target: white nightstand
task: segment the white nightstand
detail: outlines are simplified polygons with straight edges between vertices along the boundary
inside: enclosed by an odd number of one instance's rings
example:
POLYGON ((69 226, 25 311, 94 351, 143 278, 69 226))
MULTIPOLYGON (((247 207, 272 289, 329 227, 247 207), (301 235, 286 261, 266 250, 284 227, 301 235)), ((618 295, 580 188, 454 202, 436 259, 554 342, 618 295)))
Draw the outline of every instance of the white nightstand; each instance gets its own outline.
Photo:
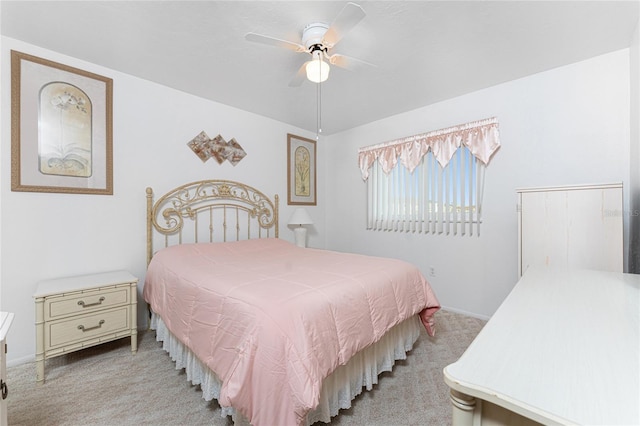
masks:
POLYGON ((8 424, 7 419, 7 403, 6 399, 8 394, 6 364, 6 352, 7 348, 6 343, 6 337, 14 317, 14 313, 0 312, 0 395, 0 426, 5 426, 8 424))
POLYGON ((39 282, 34 296, 36 316, 36 364, 37 382, 43 384, 45 360, 49 358, 106 342, 131 336, 131 349, 134 354, 137 350, 137 278, 124 270, 104 273, 63 278, 39 282))

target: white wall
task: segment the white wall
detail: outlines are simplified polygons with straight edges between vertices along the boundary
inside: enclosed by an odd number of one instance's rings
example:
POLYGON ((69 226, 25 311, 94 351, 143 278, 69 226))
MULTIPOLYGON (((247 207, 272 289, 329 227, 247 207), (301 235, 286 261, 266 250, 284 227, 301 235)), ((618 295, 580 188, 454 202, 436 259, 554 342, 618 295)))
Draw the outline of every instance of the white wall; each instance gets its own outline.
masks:
MULTIPOLYGON (((515 189, 520 187, 624 181, 626 204, 630 178, 630 92, 630 71, 629 48, 620 51, 476 92, 327 137, 318 143, 318 207, 308 207, 316 224, 310 235, 310 246, 401 258, 417 264, 426 275, 432 265, 437 275, 429 278, 443 306, 484 317, 490 316, 515 284, 517 272, 515 189), (489 117, 498 116, 503 144, 487 170, 484 204, 484 221, 480 237, 455 237, 367 232, 364 228, 366 202, 364 185, 357 166, 357 148, 401 137, 489 117)), ((37 280, 123 268, 140 277, 142 286, 145 268, 145 187, 152 186, 158 194, 188 181, 211 178, 239 180, 281 197, 281 238, 294 240, 286 222, 293 208, 286 205, 286 132, 312 137, 308 132, 259 116, 218 104, 12 39, 1 38, 1 98, 0 201, 2 208, 0 227, 0 309, 17 313, 10 335, 9 363, 34 357, 34 313, 32 296, 37 280), (10 48, 114 78, 114 196, 26 193, 10 192, 10 48), (235 167, 210 161, 203 164, 188 148, 185 143, 203 129, 211 136, 235 137, 249 155, 235 167)))
MULTIPOLYGON (((0 309, 16 313, 9 337, 8 362, 34 357, 35 345, 34 311, 32 295, 39 280, 125 268, 140 278, 140 291, 146 267, 145 188, 150 185, 158 195, 189 181, 213 178, 236 180, 256 187, 270 197, 278 193, 280 197, 280 237, 293 242, 293 233, 285 225, 294 208, 287 205, 286 177, 287 173, 286 133, 292 133, 307 137, 315 136, 289 125, 216 103, 8 38, 2 38, 1 53, 2 100, 0 170, 2 212, 0 233, 2 258, 0 263, 1 297, 0 309), (10 187, 10 48, 110 77, 114 80, 114 125, 113 138, 114 170, 114 196, 11 192, 10 187), (236 138, 248 155, 234 167, 228 161, 220 165, 212 159, 203 164, 185 144, 203 129, 212 137, 220 133, 225 139, 236 138)), ((317 224, 309 239, 309 246, 324 247, 323 180, 318 176, 318 207, 309 207, 308 211, 317 224)), ((322 144, 318 144, 318 164, 323 164, 324 150, 322 144)), ((145 307, 139 309, 139 323, 143 325, 145 307)))
POLYGON ((517 239, 516 188, 538 186, 615 182, 624 182, 626 210, 628 206, 630 131, 629 48, 585 61, 534 75, 395 116, 332 136, 327 140, 327 179, 326 188, 332 188, 327 199, 327 248, 401 258, 417 264, 431 283, 443 306, 483 317, 491 316, 517 281, 517 239), (480 237, 406 234, 365 231, 366 185, 362 180, 357 165, 357 148, 493 116, 499 119, 502 147, 494 156, 486 172, 482 227, 480 237), (435 277, 428 277, 429 266, 435 267, 435 277))
POLYGON ((630 172, 630 209, 627 214, 630 224, 630 234, 629 239, 630 243, 629 252, 629 272, 640 273, 640 20, 634 33, 630 50, 630 67, 631 107, 630 111, 631 123, 631 142, 630 159, 631 163, 630 172))

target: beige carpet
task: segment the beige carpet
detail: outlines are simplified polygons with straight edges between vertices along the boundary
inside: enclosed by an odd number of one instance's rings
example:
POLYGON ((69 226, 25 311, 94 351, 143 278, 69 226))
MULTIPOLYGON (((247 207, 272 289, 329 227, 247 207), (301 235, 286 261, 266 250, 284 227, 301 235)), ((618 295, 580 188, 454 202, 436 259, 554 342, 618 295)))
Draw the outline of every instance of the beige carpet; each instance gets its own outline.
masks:
MULTIPOLYGON (((198 387, 187 382, 184 371, 177 371, 173 362, 155 339, 154 331, 139 334, 139 352, 131 356, 129 338, 48 360, 46 364, 46 383, 42 386, 35 385, 35 363, 29 363, 8 368, 8 423, 14 425, 232 425, 232 421, 221 417, 218 402, 205 402, 198 387)), ((402 425, 451 425, 451 415, 447 387, 443 381, 442 369, 448 364, 456 361, 484 325, 485 321, 441 310, 437 315, 437 336, 431 339, 424 331, 405 361, 397 362, 392 372, 383 374, 372 391, 363 393, 353 401, 351 409, 342 411, 330 424, 343 425, 375 425, 379 426, 402 425)))

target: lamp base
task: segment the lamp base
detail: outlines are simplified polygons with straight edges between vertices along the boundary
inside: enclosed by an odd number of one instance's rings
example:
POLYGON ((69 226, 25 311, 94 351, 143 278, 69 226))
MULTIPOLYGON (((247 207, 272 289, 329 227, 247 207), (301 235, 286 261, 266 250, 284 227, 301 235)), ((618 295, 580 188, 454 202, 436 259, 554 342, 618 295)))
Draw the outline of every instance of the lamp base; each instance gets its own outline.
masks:
POLYGON ((307 230, 304 226, 301 226, 294 228, 295 244, 299 247, 306 248, 306 238, 307 230))

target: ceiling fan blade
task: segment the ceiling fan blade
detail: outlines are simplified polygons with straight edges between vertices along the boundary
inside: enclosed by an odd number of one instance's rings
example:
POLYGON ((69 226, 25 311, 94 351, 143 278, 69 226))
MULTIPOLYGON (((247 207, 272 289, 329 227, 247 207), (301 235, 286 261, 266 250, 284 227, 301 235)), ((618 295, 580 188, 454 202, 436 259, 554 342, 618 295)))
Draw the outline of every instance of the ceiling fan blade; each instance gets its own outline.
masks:
POLYGON ((289 84, 289 87, 299 87, 306 78, 306 66, 309 61, 307 61, 301 65, 297 72, 292 79, 289 84))
POLYGON ((258 43, 280 47, 295 51, 296 52, 306 52, 305 47, 298 43, 293 42, 285 40, 278 39, 270 36, 267 36, 250 32, 245 35, 245 39, 249 41, 258 43))
POLYGON ((366 14, 361 6, 351 2, 348 2, 331 24, 323 38, 323 44, 329 49, 336 45, 340 39, 365 17, 366 14))
POLYGON ((376 65, 359 59, 343 55, 337 54, 327 56, 329 63, 338 67, 353 71, 366 67, 377 67, 376 65))

